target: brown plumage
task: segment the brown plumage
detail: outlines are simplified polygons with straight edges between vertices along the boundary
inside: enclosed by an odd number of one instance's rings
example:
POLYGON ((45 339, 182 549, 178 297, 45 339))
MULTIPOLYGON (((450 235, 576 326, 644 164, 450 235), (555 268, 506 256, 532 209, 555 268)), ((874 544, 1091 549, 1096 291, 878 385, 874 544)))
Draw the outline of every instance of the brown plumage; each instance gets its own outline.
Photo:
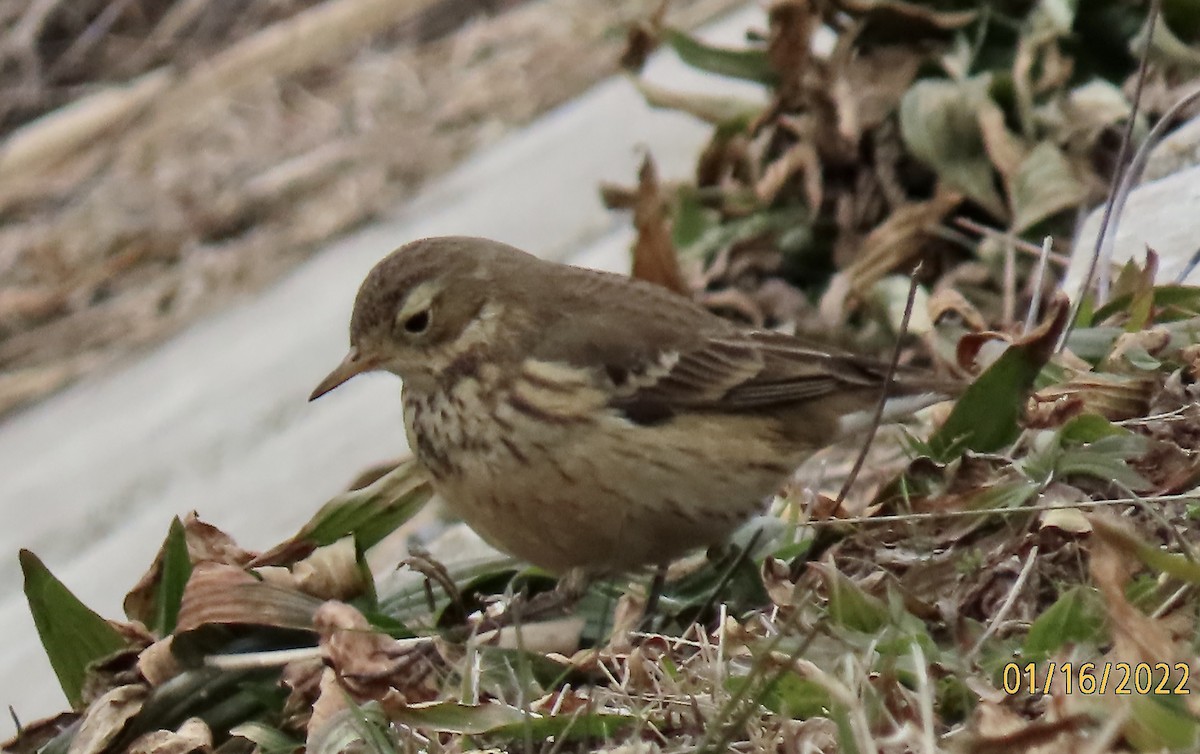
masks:
MULTIPOLYGON (((485 239, 447 236, 411 242, 379 262, 360 287, 351 322, 351 352, 314 392, 314 399, 360 372, 381 368, 403 378, 406 427, 412 447, 446 503, 493 545, 550 570, 614 571, 670 559, 690 549, 719 541, 755 512, 804 457, 864 422, 879 397, 887 365, 852 354, 829 352, 785 334, 745 330, 658 286, 621 276, 546 262, 512 247, 485 239)), ((920 374, 901 373, 891 394, 917 396, 911 407, 932 402, 943 385, 920 374)))

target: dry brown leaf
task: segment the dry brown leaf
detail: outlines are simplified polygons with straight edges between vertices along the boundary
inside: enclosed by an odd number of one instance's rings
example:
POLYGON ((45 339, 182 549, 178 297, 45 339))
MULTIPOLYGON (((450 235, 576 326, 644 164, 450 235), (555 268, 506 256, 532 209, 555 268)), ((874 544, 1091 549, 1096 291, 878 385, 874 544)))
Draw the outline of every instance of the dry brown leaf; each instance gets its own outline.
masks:
MULTIPOLYGON (((400 661, 404 651, 398 648, 397 640, 376 630, 358 610, 347 604, 331 600, 322 604, 314 616, 314 626, 319 633, 321 653, 326 665, 335 672, 335 680, 357 700, 382 699, 393 689, 403 694, 411 683, 409 663, 400 661)), ((323 675, 321 697, 326 696, 325 679, 323 675)))
POLYGON ((1103 597, 1114 645, 1111 655, 1120 660, 1132 663, 1150 663, 1171 662, 1188 657, 1188 653, 1178 646, 1162 622, 1144 614, 1129 602, 1126 596, 1126 587, 1138 566, 1129 542, 1138 538, 1130 530, 1127 523, 1109 515, 1091 514, 1089 518, 1094 532, 1091 549, 1089 567, 1092 578, 1103 597))
POLYGON ((196 567, 184 591, 176 628, 176 635, 210 624, 239 624, 305 630, 313 630, 313 616, 321 601, 296 590, 262 582, 247 572, 237 567, 215 563, 203 563, 196 567))
POLYGON ((354 536, 347 536, 330 545, 319 547, 310 555, 293 566, 292 571, 297 588, 306 593, 322 599, 348 600, 360 595, 366 587, 363 569, 359 566, 354 536))
POLYGON ((171 647, 174 637, 168 636, 152 644, 140 653, 138 657, 137 667, 139 672, 152 687, 156 687, 180 674, 183 668, 173 654, 171 647))
POLYGON ((936 325, 946 314, 952 312, 960 317, 964 324, 970 329, 978 332, 986 329, 986 323, 982 315, 958 290, 950 287, 939 287, 930 296, 927 304, 928 316, 931 322, 936 325))
POLYGON ((639 183, 634 211, 634 224, 638 232, 633 251, 632 277, 657 284, 682 295, 690 295, 678 262, 677 252, 670 234, 666 203, 658 182, 657 171, 651 157, 646 155, 639 172, 639 183))
POLYGON ((857 256, 846 272, 850 279, 851 288, 860 296, 865 296, 874 284, 888 274, 921 257, 932 237, 930 231, 943 223, 947 215, 959 206, 962 196, 952 192, 941 191, 928 201, 915 202, 896 210, 882 223, 870 232, 862 243, 857 256))
POLYGON ((795 111, 807 98, 806 77, 812 57, 812 33, 820 21, 809 0, 779 0, 770 7, 769 14, 770 28, 767 54, 773 70, 780 77, 774 91, 783 111, 795 111))
POLYGON ((978 11, 939 11, 907 0, 837 0, 836 5, 853 15, 887 28, 895 34, 915 38, 929 35, 933 31, 952 31, 963 28, 973 22, 978 15, 978 11))
POLYGON ((312 706, 306 728, 306 745, 310 747, 317 740, 324 727, 332 722, 348 705, 348 697, 346 691, 338 680, 336 671, 332 668, 326 667, 320 671, 317 696, 312 706))
MULTIPOLYGON (((253 554, 240 548, 231 537, 215 527, 200 520, 195 511, 188 513, 182 521, 189 558, 193 566, 203 563, 218 563, 242 567, 251 561, 253 554)), ((123 607, 127 615, 148 624, 154 620, 154 602, 162 573, 166 542, 164 541, 150 567, 125 597, 123 607)))
POLYGON ((977 118, 985 149, 992 163, 1000 174, 1005 186, 1009 188, 1010 200, 1011 204, 1011 188, 1029 151, 1018 137, 1009 131, 1005 123, 1005 113, 992 99, 985 99, 977 114, 977 118))
MULTIPOLYGON (((1043 411, 1041 404, 1063 406, 1064 399, 1078 403, 1080 410, 1096 413, 1112 421, 1121 421, 1147 415, 1152 395, 1159 386, 1157 378, 1153 375, 1123 375, 1087 372, 1075 376, 1064 382, 1038 390, 1030 398, 1033 412, 1043 411)), ((1058 408, 1055 413, 1066 418, 1063 414, 1064 409, 1058 408)))
POLYGON ((140 712, 147 696, 148 690, 146 686, 138 684, 122 686, 112 689, 90 704, 84 713, 77 733, 72 740, 68 749, 68 754, 102 754, 124 729, 129 721, 140 712))
POLYGON ((175 731, 158 730, 146 733, 134 740, 126 750, 126 754, 189 754, 193 752, 211 752, 213 747, 212 731, 200 718, 189 718, 175 731))

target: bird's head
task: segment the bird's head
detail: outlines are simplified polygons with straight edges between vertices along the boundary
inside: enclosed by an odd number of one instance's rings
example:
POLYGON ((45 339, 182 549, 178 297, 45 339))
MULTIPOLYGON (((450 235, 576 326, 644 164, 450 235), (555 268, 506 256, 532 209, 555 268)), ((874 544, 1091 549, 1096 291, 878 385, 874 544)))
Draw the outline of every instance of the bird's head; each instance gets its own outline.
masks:
POLYGON ((429 383, 468 348, 487 338, 489 325, 499 314, 499 305, 492 300, 497 275, 534 259, 531 255, 491 240, 463 237, 441 237, 418 240, 403 246, 380 261, 367 276, 357 293, 350 324, 350 349, 344 360, 313 390, 312 401, 359 374, 377 370, 392 372, 414 387, 429 383))

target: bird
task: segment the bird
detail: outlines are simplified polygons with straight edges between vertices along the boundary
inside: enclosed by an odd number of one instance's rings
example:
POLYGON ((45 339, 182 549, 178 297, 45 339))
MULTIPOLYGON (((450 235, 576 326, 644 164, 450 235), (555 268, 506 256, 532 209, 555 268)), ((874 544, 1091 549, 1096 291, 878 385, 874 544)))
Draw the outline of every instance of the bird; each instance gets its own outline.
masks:
MULTIPOLYGON (((352 309, 349 353, 310 394, 311 402, 361 373, 384 370, 400 377, 405 430, 413 453, 445 505, 494 547, 551 573, 615 574, 664 565, 693 550, 720 544, 743 523, 758 514, 802 462, 815 451, 871 424, 889 365, 857 354, 824 348, 781 332, 744 328, 661 286, 626 276, 547 261, 509 245, 484 238, 449 236, 420 239, 402 246, 377 263, 362 282, 352 309)), ((907 413, 947 397, 945 382, 920 371, 900 369, 890 385, 891 413, 907 413)))

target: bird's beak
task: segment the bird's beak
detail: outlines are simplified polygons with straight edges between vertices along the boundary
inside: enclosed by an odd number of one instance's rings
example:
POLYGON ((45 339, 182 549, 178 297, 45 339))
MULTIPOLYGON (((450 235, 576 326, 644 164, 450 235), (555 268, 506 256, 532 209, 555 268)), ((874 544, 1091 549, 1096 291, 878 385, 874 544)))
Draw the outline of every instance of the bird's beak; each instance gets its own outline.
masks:
POLYGON ((352 347, 342 362, 327 375, 314 390, 309 398, 310 402, 329 392, 355 376, 364 372, 372 370, 378 366, 377 361, 363 356, 357 348, 352 347))

